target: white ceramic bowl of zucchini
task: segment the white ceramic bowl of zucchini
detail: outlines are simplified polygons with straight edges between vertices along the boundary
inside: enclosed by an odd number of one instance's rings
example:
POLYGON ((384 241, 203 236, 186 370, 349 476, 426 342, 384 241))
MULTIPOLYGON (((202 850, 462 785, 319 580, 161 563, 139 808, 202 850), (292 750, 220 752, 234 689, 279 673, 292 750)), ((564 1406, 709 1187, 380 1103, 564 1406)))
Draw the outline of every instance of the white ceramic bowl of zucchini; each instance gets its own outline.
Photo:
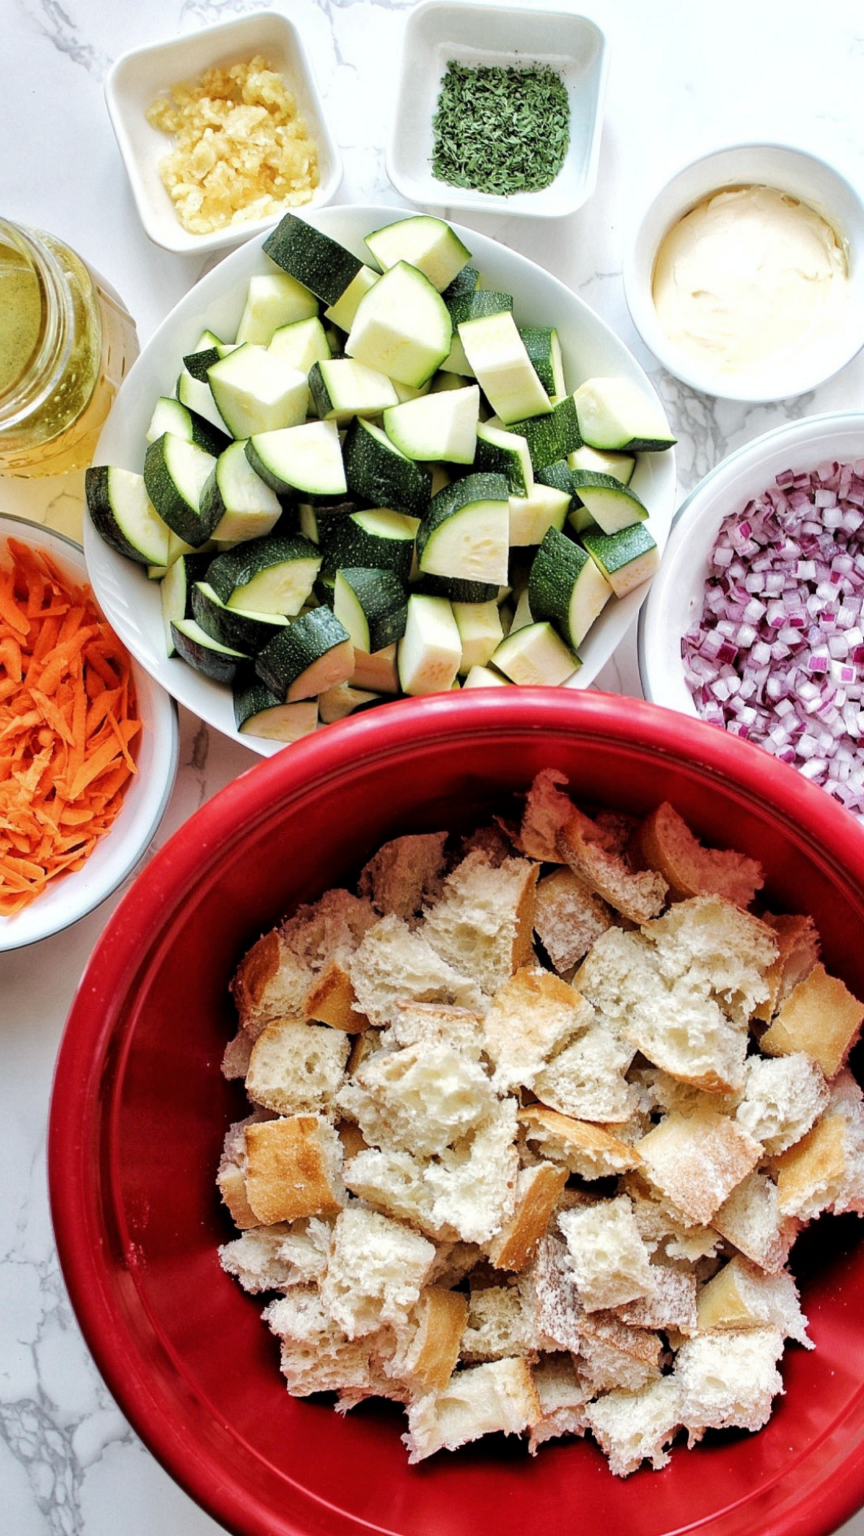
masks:
POLYGON ((214 727, 264 755, 360 707, 458 687, 536 684, 587 686, 612 654, 640 605, 668 537, 675 491, 674 448, 663 410, 642 370, 616 335, 558 280, 501 244, 430 216, 372 207, 338 207, 284 220, 270 235, 242 247, 192 289, 156 333, 121 389, 87 478, 86 555, 96 595, 131 652, 173 696, 214 727))

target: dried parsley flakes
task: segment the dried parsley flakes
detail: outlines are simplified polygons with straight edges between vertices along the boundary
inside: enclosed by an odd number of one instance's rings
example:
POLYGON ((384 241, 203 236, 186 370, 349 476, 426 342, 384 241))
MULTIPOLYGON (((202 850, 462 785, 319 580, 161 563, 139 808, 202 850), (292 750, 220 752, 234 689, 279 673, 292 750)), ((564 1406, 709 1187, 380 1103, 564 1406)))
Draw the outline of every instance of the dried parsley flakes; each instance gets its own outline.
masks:
POLYGON ((540 190, 552 182, 565 160, 569 141, 569 105, 566 87, 558 74, 548 67, 465 66, 451 59, 445 73, 433 121, 434 141, 432 169, 435 178, 451 185, 504 196, 519 192, 540 190))

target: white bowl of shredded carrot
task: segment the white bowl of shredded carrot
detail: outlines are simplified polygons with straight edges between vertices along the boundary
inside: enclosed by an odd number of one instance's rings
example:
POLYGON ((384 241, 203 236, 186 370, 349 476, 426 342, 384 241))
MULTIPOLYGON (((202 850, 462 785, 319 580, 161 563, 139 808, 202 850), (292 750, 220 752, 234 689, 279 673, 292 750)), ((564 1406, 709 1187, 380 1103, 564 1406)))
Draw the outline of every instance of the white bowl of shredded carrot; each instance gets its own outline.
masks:
POLYGON ((178 745, 176 709, 167 695, 131 657, 103 618, 87 583, 82 550, 68 539, 35 523, 0 515, 0 951, 25 946, 69 926, 104 901, 134 869, 150 843, 166 807, 176 772, 178 745))

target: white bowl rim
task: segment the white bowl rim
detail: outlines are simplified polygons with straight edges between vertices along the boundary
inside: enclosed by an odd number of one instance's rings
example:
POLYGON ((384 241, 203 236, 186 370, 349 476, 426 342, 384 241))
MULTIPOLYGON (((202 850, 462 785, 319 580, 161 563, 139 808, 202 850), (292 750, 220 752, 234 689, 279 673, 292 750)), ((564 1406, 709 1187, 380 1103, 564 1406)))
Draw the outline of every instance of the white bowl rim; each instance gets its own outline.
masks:
MULTIPOLYGON (((864 440, 864 410, 849 410, 812 415, 781 423, 729 453, 707 472, 685 498, 673 516, 667 549, 671 555, 702 514, 701 499, 716 481, 752 458, 755 467, 765 450, 781 445, 786 438, 806 440, 808 436, 848 426, 859 426, 864 440)), ((662 586, 663 563, 638 615, 637 636, 637 662, 642 692, 647 701, 668 707, 663 697, 667 690, 651 682, 652 664, 648 633, 658 604, 662 604, 662 586)), ((694 704, 687 713, 700 718, 694 704)))
MULTIPOLYGON (((796 398, 826 382, 852 361, 864 345, 864 323, 858 326, 859 336, 844 347, 837 346, 836 355, 828 368, 815 369, 809 380, 785 394, 778 394, 777 388, 735 382, 735 375, 727 377, 707 365, 703 368, 673 348, 657 320, 650 294, 650 280, 644 280, 644 266, 636 259, 642 231, 659 200, 695 169, 731 155, 748 151, 780 153, 807 164, 827 176, 859 209, 864 234, 864 200, 850 176, 822 155, 792 140, 743 138, 707 150, 689 159, 666 177, 658 179, 631 227, 630 237, 626 244, 622 275, 626 302, 632 320, 645 344, 668 372, 692 389, 715 398, 761 404, 796 398)), ((681 211, 673 216, 667 230, 687 209, 682 205, 681 211)), ((711 188, 700 195, 709 195, 711 188)))
MULTIPOLYGON (((119 861, 104 884, 84 895, 82 882, 79 898, 69 903, 69 910, 57 921, 47 920, 39 897, 13 918, 0 916, 0 954, 24 948, 64 931, 95 910, 112 895, 135 869, 143 857, 164 816, 173 790, 179 759, 179 727, 176 703, 129 651, 137 691, 145 692, 153 708, 152 738, 160 746, 154 765, 148 776, 148 787, 141 813, 144 818, 143 833, 130 856, 119 861), (159 764, 164 764, 165 772, 160 775, 159 764)), ((88 579, 82 546, 68 535, 33 520, 0 512, 0 538, 21 537, 23 542, 37 543, 73 566, 83 579, 88 579)), ((90 862, 88 858, 82 870, 61 878, 54 889, 50 886, 45 894, 69 889, 68 881, 90 872, 90 862)), ((110 839, 121 826, 122 813, 89 858, 93 858, 104 840, 110 839)))

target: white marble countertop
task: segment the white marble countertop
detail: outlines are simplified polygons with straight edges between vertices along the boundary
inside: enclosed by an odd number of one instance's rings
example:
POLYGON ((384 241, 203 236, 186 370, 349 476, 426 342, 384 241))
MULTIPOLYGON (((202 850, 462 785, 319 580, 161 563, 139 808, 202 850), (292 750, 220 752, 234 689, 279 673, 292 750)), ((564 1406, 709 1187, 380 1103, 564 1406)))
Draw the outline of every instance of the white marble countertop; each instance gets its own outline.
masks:
MULTIPOLYGON (((465 220, 542 263, 568 283, 618 331, 654 378, 677 433, 681 496, 727 451, 785 420, 815 412, 864 407, 864 354, 817 392, 795 400, 751 408, 698 396, 663 373, 635 336, 624 301, 620 269, 628 231, 656 182, 702 150, 750 139, 793 142, 825 156, 857 183, 864 184, 864 120, 860 108, 864 61, 864 13, 859 0, 785 0, 784 6, 729 0, 721 6, 680 0, 588 0, 581 6, 608 34, 611 64, 597 191, 582 211, 563 221, 465 220)), ((0 1121, 4 1128, 4 1172, 0 1205, 0 1529, 19 1536, 202 1536, 219 1529, 163 1472, 122 1418, 98 1376, 70 1311, 52 1239, 45 1176, 46 1124, 54 1056, 77 981, 116 898, 73 928, 36 946, 0 957, 0 1121)), ((53 231, 78 250, 119 290, 137 321, 142 344, 203 269, 201 258, 172 256, 151 245, 140 226, 105 109, 102 86, 110 62, 126 49, 254 10, 254 0, 3 0, 4 101, 0 118, 1 212, 10 219, 53 231)), ((383 150, 395 91, 395 70, 408 3, 384 0, 270 0, 300 26, 346 166, 339 201, 400 203, 385 175, 383 150)), ((256 760, 181 711, 181 765, 173 797, 154 846, 159 846, 206 799, 256 760)), ((81 477, 28 482, 0 478, 0 509, 75 530, 81 515, 81 477)), ((609 689, 638 692, 632 635, 600 679, 609 689)), ((864 1536, 864 1512, 843 1528, 847 1536, 864 1536)))

